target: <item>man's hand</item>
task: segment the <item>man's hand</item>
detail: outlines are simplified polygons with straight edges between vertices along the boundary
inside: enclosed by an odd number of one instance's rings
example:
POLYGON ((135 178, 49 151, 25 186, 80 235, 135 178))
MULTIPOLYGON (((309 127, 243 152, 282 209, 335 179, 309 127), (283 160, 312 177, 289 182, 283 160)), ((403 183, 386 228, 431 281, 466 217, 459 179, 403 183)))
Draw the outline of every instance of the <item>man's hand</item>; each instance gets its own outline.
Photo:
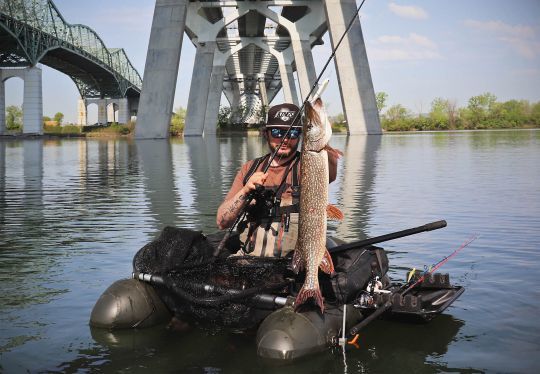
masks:
POLYGON ((246 194, 256 189, 258 185, 264 185, 265 182, 268 176, 268 173, 264 173, 260 171, 252 174, 252 175, 249 179, 246 184, 243 188, 246 194))

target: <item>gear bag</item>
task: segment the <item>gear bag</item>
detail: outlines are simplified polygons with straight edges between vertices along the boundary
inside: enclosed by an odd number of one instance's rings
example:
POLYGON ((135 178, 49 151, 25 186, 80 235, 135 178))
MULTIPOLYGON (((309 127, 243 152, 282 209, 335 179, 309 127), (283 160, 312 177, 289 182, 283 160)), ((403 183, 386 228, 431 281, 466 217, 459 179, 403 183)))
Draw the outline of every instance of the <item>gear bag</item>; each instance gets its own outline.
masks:
POLYGON ((389 266, 388 258, 384 249, 376 246, 368 246, 370 247, 356 248, 333 254, 332 258, 335 270, 335 274, 331 276, 321 274, 320 279, 321 290, 327 302, 339 304, 345 304, 354 301, 360 292, 365 289, 373 274, 381 278, 387 273, 389 266))

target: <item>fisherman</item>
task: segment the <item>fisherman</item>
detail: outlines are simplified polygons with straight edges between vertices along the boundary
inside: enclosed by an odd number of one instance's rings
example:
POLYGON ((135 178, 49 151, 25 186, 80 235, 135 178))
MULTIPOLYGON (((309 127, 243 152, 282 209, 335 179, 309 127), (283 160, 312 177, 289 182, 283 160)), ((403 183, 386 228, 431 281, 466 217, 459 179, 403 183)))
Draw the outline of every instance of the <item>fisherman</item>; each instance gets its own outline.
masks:
MULTIPOLYGON (((265 257, 282 257, 294 250, 298 234, 298 220, 300 187, 299 183, 300 159, 300 153, 298 149, 302 127, 298 108, 295 104, 285 103, 271 107, 269 111, 263 134, 268 144, 270 153, 245 163, 238 172, 230 189, 223 202, 218 209, 216 220, 219 229, 225 229, 230 227, 241 212, 246 197, 259 186, 263 186, 266 191, 274 191, 271 195, 273 197, 271 214, 256 223, 252 222, 240 235, 240 239, 245 245, 236 255, 249 255, 265 257), (279 148, 266 173, 263 172, 272 154, 279 148), (283 138, 295 118, 297 118, 284 141, 283 138)), ((329 154, 329 183, 336 179, 338 154, 329 154)))

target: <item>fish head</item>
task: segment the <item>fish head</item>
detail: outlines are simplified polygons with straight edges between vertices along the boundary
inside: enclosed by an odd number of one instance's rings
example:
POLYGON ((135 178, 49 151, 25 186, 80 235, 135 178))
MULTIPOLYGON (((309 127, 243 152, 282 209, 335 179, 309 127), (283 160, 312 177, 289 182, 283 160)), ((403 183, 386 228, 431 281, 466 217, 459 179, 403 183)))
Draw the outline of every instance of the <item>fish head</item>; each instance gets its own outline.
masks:
POLYGON ((318 97, 313 103, 307 102, 305 106, 305 116, 303 126, 303 149, 317 152, 321 151, 328 143, 331 137, 332 133, 331 125, 325 110, 322 100, 318 97))

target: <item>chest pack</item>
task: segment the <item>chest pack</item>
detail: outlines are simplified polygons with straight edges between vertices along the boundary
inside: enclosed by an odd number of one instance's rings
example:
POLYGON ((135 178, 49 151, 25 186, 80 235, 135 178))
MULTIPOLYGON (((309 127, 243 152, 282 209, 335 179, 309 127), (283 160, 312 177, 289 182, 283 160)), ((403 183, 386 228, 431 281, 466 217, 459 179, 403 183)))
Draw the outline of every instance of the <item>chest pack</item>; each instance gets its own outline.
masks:
MULTIPOLYGON (((300 153, 296 152, 295 156, 287 166, 280 183, 276 186, 262 187, 258 191, 253 191, 256 197, 254 199, 255 203, 248 208, 246 219, 238 225, 238 231, 242 233, 240 237, 243 243, 242 250, 246 254, 264 257, 282 257, 295 248, 297 233, 300 191, 298 171, 298 163, 300 159, 300 153), (283 200, 283 195, 290 185, 286 182, 291 172, 291 199, 283 200)), ((247 183, 250 177, 258 170, 263 170, 267 167, 270 157, 270 153, 253 161, 243 180, 243 186, 247 183)))

